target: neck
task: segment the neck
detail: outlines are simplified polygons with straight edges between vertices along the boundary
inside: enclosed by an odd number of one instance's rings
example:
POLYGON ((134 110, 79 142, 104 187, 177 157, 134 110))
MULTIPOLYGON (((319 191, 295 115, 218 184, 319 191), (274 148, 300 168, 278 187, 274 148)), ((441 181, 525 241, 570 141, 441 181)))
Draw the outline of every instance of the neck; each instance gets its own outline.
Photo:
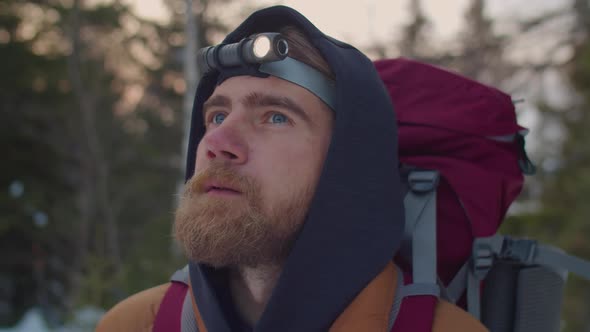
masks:
POLYGON ((230 287, 233 300, 238 313, 250 326, 254 326, 261 316, 276 284, 281 271, 281 266, 271 265, 273 266, 259 266, 254 268, 248 267, 239 267, 230 270, 230 287))

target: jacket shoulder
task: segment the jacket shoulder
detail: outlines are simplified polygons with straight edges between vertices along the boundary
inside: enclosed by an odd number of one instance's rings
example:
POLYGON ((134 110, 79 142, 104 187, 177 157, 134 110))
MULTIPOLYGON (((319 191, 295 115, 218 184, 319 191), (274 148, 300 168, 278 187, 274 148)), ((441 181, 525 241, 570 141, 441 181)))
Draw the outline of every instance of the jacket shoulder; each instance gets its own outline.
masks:
POLYGON ((161 302, 171 284, 167 283, 140 292, 129 297, 116 305, 107 312, 100 321, 96 328, 96 332, 115 332, 122 331, 136 332, 152 331, 153 324, 161 302))
POLYGON ((439 300, 435 310, 434 322, 432 332, 439 332, 462 331, 467 332, 487 332, 489 331, 483 324, 470 314, 458 307, 444 300, 439 300))

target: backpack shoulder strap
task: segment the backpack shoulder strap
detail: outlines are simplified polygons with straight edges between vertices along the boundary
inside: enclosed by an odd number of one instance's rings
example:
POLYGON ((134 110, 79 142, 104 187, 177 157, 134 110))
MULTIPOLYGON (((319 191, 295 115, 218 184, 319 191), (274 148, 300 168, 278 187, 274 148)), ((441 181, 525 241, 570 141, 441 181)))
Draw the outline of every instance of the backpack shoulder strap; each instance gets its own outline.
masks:
MULTIPOLYGON (((393 303, 388 331, 415 331, 420 330, 438 332, 452 332, 456 331, 477 332, 488 332, 488 329, 480 322, 467 312, 453 304, 441 299, 435 299, 431 297, 423 296, 419 296, 412 298, 405 298, 402 290, 403 286, 397 289, 393 303), (400 313, 402 317, 398 317, 403 306, 404 310, 400 313), (397 325, 395 324, 398 318, 401 318, 397 325), (437 302, 432 303, 433 300, 437 302)), ((403 285, 403 278, 402 281, 399 285, 403 285)), ((399 275, 404 275, 400 271, 399 275)))
POLYGON ((440 288, 438 284, 437 269, 437 242, 436 236, 437 220, 436 216, 437 198, 436 194, 440 176, 438 172, 433 170, 420 170, 416 169, 409 172, 407 181, 409 189, 404 199, 404 204, 406 215, 404 237, 401 249, 401 253, 408 261, 411 256, 412 272, 412 282, 404 286, 402 290, 404 297, 422 295, 440 296, 440 288))
POLYGON ((406 272, 402 274, 403 278, 398 289, 394 300, 394 304, 392 308, 391 319, 388 331, 395 332, 403 332, 407 331, 420 332, 428 332, 432 331, 436 306, 438 299, 436 295, 426 289, 422 291, 419 290, 420 287, 413 283, 411 273, 406 272))
POLYGON ((175 272, 171 278, 171 284, 161 302, 154 324, 153 332, 199 332, 196 324, 195 315, 193 311, 189 283, 188 265, 181 269, 175 272))
POLYGON ((153 329, 154 332, 162 332, 166 331, 175 332, 181 332, 182 307, 187 293, 188 287, 184 284, 178 282, 172 281, 164 297, 161 302, 154 322, 153 329))
POLYGON ((478 332, 487 330, 479 321, 460 308, 439 298, 441 294, 441 286, 437 277, 436 224, 436 193, 440 175, 437 171, 427 170, 411 170, 408 175, 408 184, 409 190, 405 197, 404 202, 406 213, 404 242, 402 246, 402 256, 412 264, 412 272, 407 281, 396 294, 392 311, 389 331, 434 331, 438 332, 457 331, 469 331, 478 332))

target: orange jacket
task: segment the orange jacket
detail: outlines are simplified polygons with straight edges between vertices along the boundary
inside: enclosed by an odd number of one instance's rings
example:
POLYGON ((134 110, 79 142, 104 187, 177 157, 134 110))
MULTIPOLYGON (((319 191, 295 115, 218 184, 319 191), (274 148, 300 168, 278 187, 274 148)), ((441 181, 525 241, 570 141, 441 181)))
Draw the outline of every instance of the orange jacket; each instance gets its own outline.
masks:
MULTIPOLYGON (((333 323, 328 332, 347 332, 370 331, 388 332, 389 317, 398 281, 397 269, 390 263, 381 273, 366 286, 333 323)), ((152 331, 154 321, 161 302, 170 284, 168 283, 141 292, 130 297, 113 307, 102 319, 97 327, 96 332, 143 332, 152 331)), ((484 332, 488 331, 481 323, 465 311, 454 305, 443 300, 439 300, 435 312, 433 332, 449 332, 453 331, 472 332, 484 332)), ((193 308, 200 332, 207 332, 196 305, 193 298, 193 308)))

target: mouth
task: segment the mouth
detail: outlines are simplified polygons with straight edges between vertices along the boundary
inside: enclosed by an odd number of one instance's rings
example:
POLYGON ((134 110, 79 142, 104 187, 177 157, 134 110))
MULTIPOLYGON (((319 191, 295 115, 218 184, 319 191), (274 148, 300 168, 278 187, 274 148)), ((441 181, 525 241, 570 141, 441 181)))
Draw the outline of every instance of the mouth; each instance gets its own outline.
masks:
POLYGON ((205 191, 207 194, 220 195, 238 195, 242 194, 238 189, 225 184, 214 182, 210 182, 205 185, 205 191))

